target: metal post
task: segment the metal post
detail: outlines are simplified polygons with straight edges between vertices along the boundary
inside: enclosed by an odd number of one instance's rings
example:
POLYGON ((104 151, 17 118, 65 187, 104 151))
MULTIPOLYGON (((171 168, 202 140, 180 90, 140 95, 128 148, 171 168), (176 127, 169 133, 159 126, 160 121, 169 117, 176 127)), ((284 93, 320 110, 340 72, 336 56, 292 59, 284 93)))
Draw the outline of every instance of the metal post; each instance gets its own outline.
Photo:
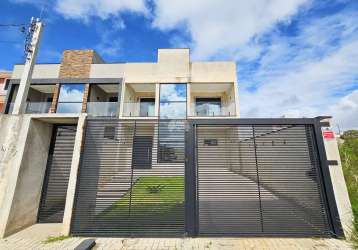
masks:
POLYGON ((256 169, 256 173, 258 189, 259 201, 260 213, 261 231, 262 232, 264 232, 263 219, 263 213, 261 197, 261 190, 260 181, 259 170, 258 161, 257 148, 256 139, 255 126, 252 126, 253 137, 254 149, 255 161, 256 169))
POLYGON ((188 237, 196 236, 198 233, 198 227, 197 208, 196 204, 197 200, 196 193, 197 193, 196 186, 196 177, 197 179, 196 171, 195 156, 196 150, 195 127, 191 121, 186 122, 185 145, 185 155, 186 153, 185 162, 185 230, 188 237))
POLYGON ((26 102, 29 89, 33 71, 36 59, 39 46, 39 42, 41 38, 43 23, 38 19, 32 18, 29 30, 31 36, 31 42, 27 49, 26 54, 26 59, 24 67, 22 74, 21 79, 14 106, 12 114, 16 115, 24 113, 26 108, 26 102))

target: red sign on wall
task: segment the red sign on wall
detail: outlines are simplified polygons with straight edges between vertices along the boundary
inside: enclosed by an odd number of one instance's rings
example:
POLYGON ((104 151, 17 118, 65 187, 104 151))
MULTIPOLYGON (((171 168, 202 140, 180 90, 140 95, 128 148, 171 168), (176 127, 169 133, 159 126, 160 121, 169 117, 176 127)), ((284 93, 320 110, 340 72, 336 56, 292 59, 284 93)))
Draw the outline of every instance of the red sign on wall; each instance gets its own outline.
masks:
POLYGON ((324 139, 334 139, 334 132, 329 130, 325 130, 327 131, 323 131, 323 135, 324 139))

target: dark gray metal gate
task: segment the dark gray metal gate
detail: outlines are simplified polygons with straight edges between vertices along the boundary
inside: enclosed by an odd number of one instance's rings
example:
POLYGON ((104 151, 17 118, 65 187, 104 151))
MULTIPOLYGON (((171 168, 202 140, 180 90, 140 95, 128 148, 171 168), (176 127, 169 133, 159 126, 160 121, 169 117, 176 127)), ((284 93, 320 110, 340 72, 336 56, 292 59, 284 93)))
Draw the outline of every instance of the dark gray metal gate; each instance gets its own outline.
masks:
POLYGON ((88 119, 87 124, 84 148, 77 187, 74 213, 71 230, 73 235, 101 235, 106 236, 127 235, 144 236, 199 235, 248 235, 333 236, 342 237, 343 233, 339 219, 333 192, 318 119, 248 119, 226 120, 148 121, 109 119, 88 119))
POLYGON ((141 235, 145 236, 172 235, 184 235, 184 160, 174 162, 166 159, 177 158, 176 155, 183 155, 184 147, 184 123, 180 121, 144 121, 108 119, 88 119, 87 124, 84 149, 77 187, 75 207, 71 230, 73 235, 95 235, 116 236, 141 235), (162 155, 157 152, 165 147, 171 157, 159 159, 162 155))
POLYGON ((71 166, 76 130, 76 126, 60 125, 55 125, 49 152, 42 194, 38 216, 38 221, 41 223, 58 223, 62 222, 66 198, 68 184, 71 166))
POLYGON ((204 235, 258 235, 325 236, 343 236, 326 161, 319 119, 242 119, 238 120, 215 121, 211 120, 192 121, 189 127, 191 131, 187 138, 192 146, 186 153, 194 155, 188 159, 190 168, 187 173, 187 185, 192 188, 186 193, 192 204, 188 206, 187 216, 189 216, 187 230, 193 234, 204 235), (189 198, 190 193, 196 197, 189 198))

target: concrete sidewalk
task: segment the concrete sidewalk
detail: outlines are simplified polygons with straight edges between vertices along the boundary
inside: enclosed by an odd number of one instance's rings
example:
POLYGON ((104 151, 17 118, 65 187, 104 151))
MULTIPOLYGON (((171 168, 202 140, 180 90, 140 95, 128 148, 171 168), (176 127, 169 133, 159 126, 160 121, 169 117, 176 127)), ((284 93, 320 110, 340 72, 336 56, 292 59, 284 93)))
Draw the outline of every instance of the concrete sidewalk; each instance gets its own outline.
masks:
MULTIPOLYGON (((297 250, 309 249, 316 250, 325 250, 329 249, 346 250, 354 248, 347 242, 342 240, 332 239, 300 238, 96 238, 97 245, 94 249, 113 250, 117 249, 128 250, 204 250, 208 249, 215 250, 236 250, 240 249, 247 250, 288 250, 292 249, 297 250)), ((58 249, 74 249, 84 238, 74 237, 51 243, 42 243, 50 236, 60 236, 61 224, 37 224, 4 239, 0 240, 0 249, 22 250, 58 249)))

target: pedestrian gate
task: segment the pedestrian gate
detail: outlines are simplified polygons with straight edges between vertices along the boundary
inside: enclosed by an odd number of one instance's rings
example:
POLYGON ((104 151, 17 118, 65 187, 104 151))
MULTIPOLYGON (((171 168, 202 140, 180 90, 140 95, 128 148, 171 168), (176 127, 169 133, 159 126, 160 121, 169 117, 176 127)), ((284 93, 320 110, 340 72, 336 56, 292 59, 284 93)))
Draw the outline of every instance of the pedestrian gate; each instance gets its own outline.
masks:
POLYGON ((76 195, 76 200, 72 225, 72 235, 124 235, 173 236, 177 235, 204 236, 231 235, 229 236, 254 235, 277 236, 281 235, 302 236, 343 236, 334 198, 318 119, 250 119, 226 120, 149 121, 106 119, 89 119, 87 123, 85 141, 76 195))
POLYGON ((68 184, 71 167, 72 157, 76 132, 76 126, 62 125, 55 125, 53 131, 47 163, 46 171, 38 216, 38 221, 41 223, 58 223, 62 222, 65 205, 68 184))

